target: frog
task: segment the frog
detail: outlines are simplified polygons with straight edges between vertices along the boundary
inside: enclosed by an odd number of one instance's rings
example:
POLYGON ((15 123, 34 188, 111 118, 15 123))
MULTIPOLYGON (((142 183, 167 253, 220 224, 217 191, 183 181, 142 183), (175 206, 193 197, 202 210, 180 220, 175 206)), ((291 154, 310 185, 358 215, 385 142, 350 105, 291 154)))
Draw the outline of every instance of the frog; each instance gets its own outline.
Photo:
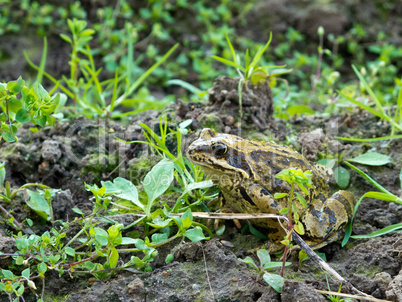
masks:
MULTIPOLYGON (((297 185, 294 190, 306 200, 307 206, 303 206, 300 202, 295 202, 296 208, 305 231, 302 239, 313 249, 318 249, 340 239, 343 234, 346 225, 352 216, 356 201, 351 191, 339 190, 331 195, 330 182, 333 175, 332 169, 321 164, 309 161, 301 154, 289 147, 270 142, 246 139, 232 134, 218 133, 209 128, 201 129, 199 138, 192 142, 187 149, 187 157, 193 163, 200 166, 204 172, 221 191, 222 197, 220 212, 227 213, 245 213, 249 214, 264 213, 280 215, 280 210, 288 206, 287 197, 275 198, 275 193, 289 193, 291 189, 290 184, 275 177, 282 169, 297 168, 306 171, 311 171, 312 186, 308 190, 308 194, 304 193, 297 185)), ((277 219, 266 218, 262 219, 250 219, 249 223, 268 230, 269 241, 268 252, 273 253, 285 248, 280 242, 286 237, 287 224, 277 219)))

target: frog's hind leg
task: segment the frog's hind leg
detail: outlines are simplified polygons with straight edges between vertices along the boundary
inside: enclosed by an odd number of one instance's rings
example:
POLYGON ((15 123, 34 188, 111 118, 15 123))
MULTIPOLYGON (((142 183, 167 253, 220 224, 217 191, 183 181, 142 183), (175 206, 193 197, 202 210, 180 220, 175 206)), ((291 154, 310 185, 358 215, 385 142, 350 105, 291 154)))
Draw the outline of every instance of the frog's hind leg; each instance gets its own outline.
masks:
POLYGON ((355 202, 353 194, 347 191, 339 191, 323 202, 319 199, 314 200, 311 205, 306 211, 305 215, 300 219, 305 226, 306 234, 302 237, 309 238, 305 241, 310 245, 312 249, 318 249, 341 238, 345 227, 352 215, 355 202))

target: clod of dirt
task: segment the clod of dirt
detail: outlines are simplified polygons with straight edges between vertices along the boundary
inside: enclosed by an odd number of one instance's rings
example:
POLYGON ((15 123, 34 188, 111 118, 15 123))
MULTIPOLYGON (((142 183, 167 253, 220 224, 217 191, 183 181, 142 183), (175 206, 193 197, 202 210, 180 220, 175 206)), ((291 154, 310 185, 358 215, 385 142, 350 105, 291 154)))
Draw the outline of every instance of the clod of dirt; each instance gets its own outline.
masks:
POLYGON ((178 248, 174 254, 174 259, 181 262, 185 261, 189 261, 194 262, 192 261, 200 260, 202 256, 202 246, 200 242, 189 242, 189 243, 182 245, 179 249, 178 248))
POLYGON ((0 234, 0 252, 5 253, 14 253, 15 251, 15 240, 14 238, 4 237, 0 234))
POLYGON ((320 151, 324 149, 323 144, 322 144, 325 138, 323 131, 320 127, 308 133, 302 133, 298 139, 298 140, 302 146, 302 153, 306 158, 307 160, 311 161, 315 161, 317 156, 318 151, 320 151))
POLYGON ((69 189, 67 189, 67 190, 59 192, 52 196, 52 203, 53 213, 55 217, 55 219, 64 219, 66 218, 68 214, 72 212, 71 210, 74 206, 74 201, 73 201, 71 193, 69 189))
POLYGON ((305 302, 312 302, 310 301, 321 302, 319 301, 325 302, 326 300, 323 295, 315 291, 314 287, 313 287, 302 282, 289 280, 285 280, 282 290, 281 301, 284 302, 292 301, 305 302))
POLYGON ((45 140, 42 145, 42 149, 41 154, 44 160, 52 163, 56 163, 60 158, 62 154, 61 150, 60 149, 60 145, 58 141, 54 140, 45 140))
POLYGON ((138 295, 142 295, 146 292, 145 290, 143 281, 139 278, 136 278, 127 285, 127 287, 129 294, 131 294, 133 297, 134 298, 138 295))
POLYGON ((273 99, 271 90, 267 84, 254 85, 250 82, 242 83, 241 96, 241 105, 239 99, 238 87, 240 79, 238 78, 231 78, 226 76, 222 76, 215 79, 213 87, 208 91, 209 95, 209 100, 208 107, 204 108, 206 113, 223 113, 236 119, 241 111, 242 111, 243 120, 249 123, 254 124, 261 130, 268 128, 267 123, 272 119, 273 109, 273 99))
POLYGON ((386 295, 387 299, 393 301, 398 302, 402 302, 402 269, 397 276, 390 282, 388 286, 388 290, 386 291, 386 295))
POLYGON ((381 272, 376 274, 373 280, 377 283, 378 289, 380 290, 381 294, 381 296, 384 296, 385 292, 386 292, 390 282, 392 281, 392 278, 390 274, 383 272, 381 272))

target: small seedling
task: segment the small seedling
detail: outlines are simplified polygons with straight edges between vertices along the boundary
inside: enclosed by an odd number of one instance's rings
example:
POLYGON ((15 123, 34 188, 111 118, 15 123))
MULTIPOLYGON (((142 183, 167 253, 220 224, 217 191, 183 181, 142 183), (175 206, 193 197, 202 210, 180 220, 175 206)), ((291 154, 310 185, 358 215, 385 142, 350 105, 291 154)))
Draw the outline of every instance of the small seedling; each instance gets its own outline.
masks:
MULTIPOLYGON (((266 249, 261 249, 256 252, 259 262, 258 266, 252 258, 248 256, 244 259, 237 258, 240 261, 246 263, 252 267, 256 270, 258 275, 257 278, 257 283, 262 278, 272 287, 279 293, 282 291, 283 284, 285 279, 281 276, 267 272, 271 269, 280 267, 284 264, 281 262, 271 262, 271 257, 266 249)), ((285 262, 286 267, 291 264, 290 262, 285 262)))
POLYGON ((309 193, 306 187, 311 188, 312 184, 311 180, 312 174, 310 170, 304 172, 300 169, 296 168, 297 169, 285 169, 278 173, 275 177, 283 180, 291 185, 291 189, 289 193, 276 193, 273 198, 277 199, 287 197, 288 199, 288 206, 280 210, 281 215, 286 215, 289 221, 288 228, 288 232, 284 239, 281 243, 285 245, 285 249, 283 257, 283 264, 281 272, 281 276, 283 276, 287 254, 292 245, 291 243, 292 239, 291 235, 293 230, 302 236, 304 233, 304 227, 299 219, 299 215, 297 211, 297 207, 294 200, 294 195, 296 195, 296 199, 303 207, 307 207, 307 203, 303 196, 299 193, 294 191, 296 184, 302 191, 306 195, 310 194, 309 193))
POLYGON ((0 107, 2 111, 0 114, 0 140, 2 139, 8 142, 19 142, 16 134, 19 124, 31 122, 42 127, 47 123, 53 126, 54 118, 50 115, 55 112, 58 107, 61 100, 65 101, 65 99, 58 93, 52 97, 39 83, 34 84, 30 87, 25 86, 25 81, 20 77, 15 81, 11 81, 7 83, 0 83, 0 107))

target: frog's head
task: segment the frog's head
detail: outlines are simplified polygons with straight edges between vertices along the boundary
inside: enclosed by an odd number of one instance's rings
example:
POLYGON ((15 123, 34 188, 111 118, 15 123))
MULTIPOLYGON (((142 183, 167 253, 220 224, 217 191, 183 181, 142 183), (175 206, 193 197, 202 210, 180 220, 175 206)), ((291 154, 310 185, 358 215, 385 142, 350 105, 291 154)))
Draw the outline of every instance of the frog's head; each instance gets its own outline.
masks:
POLYGON ((201 166, 209 176, 225 174, 226 175, 235 175, 239 176, 243 179, 250 178, 252 173, 247 158, 246 151, 248 147, 248 141, 234 135, 226 134, 216 133, 211 129, 206 128, 201 131, 200 137, 196 140, 188 147, 187 154, 188 158, 194 163, 201 166))

